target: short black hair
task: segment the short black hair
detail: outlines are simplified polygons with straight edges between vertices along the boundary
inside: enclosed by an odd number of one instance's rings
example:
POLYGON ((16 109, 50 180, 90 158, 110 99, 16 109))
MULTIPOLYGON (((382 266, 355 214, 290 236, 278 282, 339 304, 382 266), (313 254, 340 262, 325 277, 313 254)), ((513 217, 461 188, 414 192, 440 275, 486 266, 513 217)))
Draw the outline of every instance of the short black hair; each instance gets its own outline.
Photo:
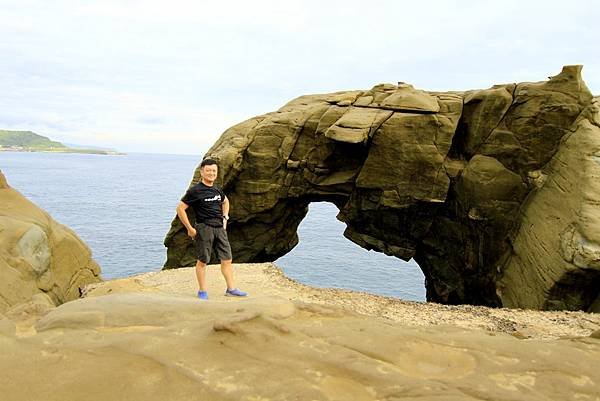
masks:
POLYGON ((217 161, 213 159, 209 158, 202 160, 200 167, 202 167, 201 168, 208 165, 217 165, 217 161))

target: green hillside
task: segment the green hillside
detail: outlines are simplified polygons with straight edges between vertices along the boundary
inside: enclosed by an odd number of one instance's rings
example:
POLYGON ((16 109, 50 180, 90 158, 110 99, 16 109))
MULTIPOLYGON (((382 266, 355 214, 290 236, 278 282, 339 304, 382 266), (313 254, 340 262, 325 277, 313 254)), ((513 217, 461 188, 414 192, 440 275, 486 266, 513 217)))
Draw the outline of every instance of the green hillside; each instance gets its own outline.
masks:
POLYGON ((0 130, 0 146, 5 147, 20 147, 33 150, 39 150, 66 149, 67 147, 60 142, 52 141, 48 138, 34 133, 30 131, 16 131, 0 130))
POLYGON ((74 148, 65 145, 59 142, 50 140, 49 138, 36 134, 30 131, 22 131, 0 130, 0 151, 36 152, 78 153, 108 155, 124 155, 116 150, 108 149, 87 148, 78 146, 74 148))

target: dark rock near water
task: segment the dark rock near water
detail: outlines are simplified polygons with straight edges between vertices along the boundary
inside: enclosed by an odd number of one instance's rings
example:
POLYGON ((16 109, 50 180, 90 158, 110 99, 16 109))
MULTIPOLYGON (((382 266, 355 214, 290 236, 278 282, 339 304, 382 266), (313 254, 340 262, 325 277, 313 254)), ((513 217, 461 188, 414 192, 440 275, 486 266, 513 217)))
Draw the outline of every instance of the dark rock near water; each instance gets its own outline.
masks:
MULTIPOLYGON (((540 309, 571 309, 598 311, 600 280, 600 189, 600 118, 598 98, 593 98, 581 77, 581 66, 565 66, 560 74, 544 82, 497 85, 490 89, 461 92, 425 92, 404 83, 376 85, 372 90, 301 96, 274 112, 253 118, 228 129, 206 155, 220 161, 220 181, 232 204, 229 234, 236 262, 270 262, 290 251, 298 242, 296 231, 311 202, 328 201, 339 207, 338 219, 347 224, 345 236, 359 245, 407 260, 414 257, 425 274, 428 300, 450 304, 465 303, 540 309)), ((192 243, 176 217, 164 242, 169 251, 165 268, 194 265, 192 243)), ((201 180, 198 168, 191 183, 201 180)))

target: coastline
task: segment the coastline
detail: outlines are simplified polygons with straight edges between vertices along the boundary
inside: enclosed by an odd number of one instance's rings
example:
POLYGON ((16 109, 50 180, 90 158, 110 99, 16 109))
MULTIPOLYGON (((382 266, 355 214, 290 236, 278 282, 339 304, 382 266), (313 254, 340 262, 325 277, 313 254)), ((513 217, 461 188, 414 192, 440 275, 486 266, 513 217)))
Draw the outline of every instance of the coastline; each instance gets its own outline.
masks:
POLYGON ((126 155, 126 153, 119 152, 115 151, 110 151, 83 149, 74 149, 70 148, 66 149, 11 149, 0 147, 0 152, 26 153, 65 153, 86 154, 109 155, 119 156, 122 155, 126 155))

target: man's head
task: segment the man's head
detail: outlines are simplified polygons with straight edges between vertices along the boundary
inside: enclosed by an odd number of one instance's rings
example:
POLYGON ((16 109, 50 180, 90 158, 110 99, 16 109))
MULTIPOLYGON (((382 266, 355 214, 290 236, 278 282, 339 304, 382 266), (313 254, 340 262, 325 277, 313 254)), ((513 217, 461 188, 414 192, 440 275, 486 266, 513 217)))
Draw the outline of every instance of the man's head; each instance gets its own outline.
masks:
POLYGON ((200 166, 202 181, 208 185, 212 185, 217 178, 218 170, 217 162, 213 159, 207 158, 202 161, 200 166))

